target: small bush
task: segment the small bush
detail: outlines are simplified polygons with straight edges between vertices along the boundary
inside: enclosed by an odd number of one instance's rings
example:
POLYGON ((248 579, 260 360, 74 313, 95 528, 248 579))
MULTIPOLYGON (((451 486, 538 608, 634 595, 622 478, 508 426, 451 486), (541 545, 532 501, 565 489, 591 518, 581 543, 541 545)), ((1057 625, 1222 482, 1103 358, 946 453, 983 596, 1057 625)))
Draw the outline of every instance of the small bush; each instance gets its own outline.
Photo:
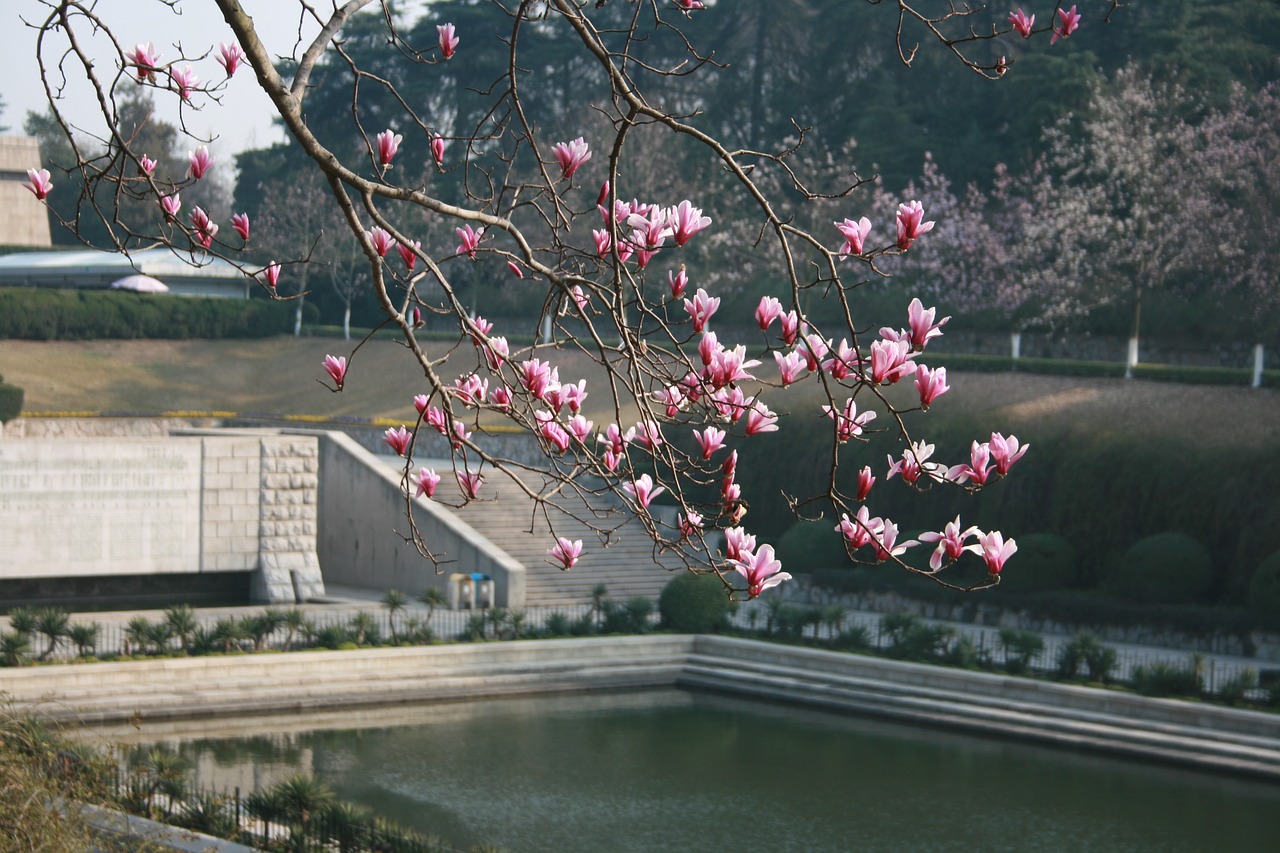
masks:
POLYGON ((544 630, 547 635, 553 637, 558 637, 569 636, 571 633, 571 622, 568 616, 562 612, 557 611, 551 613, 546 617, 544 625, 544 630))
POLYGON ((681 633, 712 633, 727 627, 732 604, 719 577, 713 574, 695 574, 687 572, 675 576, 663 589, 659 599, 659 610, 663 627, 681 633))
POLYGON ((1249 584, 1249 611, 1268 627, 1280 629, 1280 550, 1262 561, 1254 573, 1249 584))
POLYGON ((866 626, 858 625, 841 631, 832 643, 834 648, 847 651, 863 651, 869 649, 872 644, 870 632, 866 626))
POLYGON ((1036 632, 1003 627, 999 634, 1001 644, 1004 654, 1005 669, 1011 674, 1018 675, 1027 672, 1034 658, 1043 652, 1045 645, 1043 637, 1036 632))
POLYGON ((0 382, 0 423, 5 423, 14 420, 20 416, 24 403, 24 392, 22 388, 0 382))
POLYGON ((1117 654, 1114 648, 1104 645, 1095 635, 1081 633, 1059 651, 1057 677, 1066 680, 1078 678, 1083 665, 1089 681, 1105 683, 1110 681, 1117 662, 1117 654))
POLYGON ((1217 692, 1218 698, 1228 705, 1233 706, 1243 704, 1248 697, 1249 692, 1258 687, 1258 675, 1255 669, 1246 668, 1229 678, 1219 688, 1217 692))
POLYGON ((1205 600, 1212 582, 1212 561, 1208 550, 1193 537, 1180 532, 1168 532, 1147 537, 1134 544, 1123 557, 1122 565, 1109 580, 1109 588, 1124 599, 1146 604, 1162 603, 1175 604, 1188 604, 1205 600))
POLYGON ((1180 665, 1162 661, 1136 667, 1132 675, 1132 684, 1135 690, 1143 695, 1162 697, 1199 697, 1203 691, 1202 662, 1198 656, 1193 656, 1188 663, 1180 665))

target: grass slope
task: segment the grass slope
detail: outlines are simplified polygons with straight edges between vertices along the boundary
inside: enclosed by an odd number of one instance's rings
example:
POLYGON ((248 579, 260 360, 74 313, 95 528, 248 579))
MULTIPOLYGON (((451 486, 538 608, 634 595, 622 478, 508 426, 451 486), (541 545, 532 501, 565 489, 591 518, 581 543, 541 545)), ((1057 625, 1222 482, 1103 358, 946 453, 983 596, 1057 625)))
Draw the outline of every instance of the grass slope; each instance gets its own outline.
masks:
MULTIPOLYGON (((414 419, 412 396, 427 389, 421 372, 399 343, 381 340, 368 342, 353 358, 343 394, 330 393, 317 380, 327 379, 320 365, 325 355, 349 353, 352 343, 329 339, 283 337, 263 340, 43 342, 0 340, 0 372, 7 382, 26 388, 25 411, 122 411, 146 413, 187 410, 414 419)), ((933 410, 939 417, 962 416, 1033 441, 1038 431, 1122 432, 1155 438, 1176 437, 1202 444, 1257 448, 1280 438, 1280 392, 1233 387, 1187 386, 1142 381, 1015 374, 952 374, 952 391, 937 401, 933 410)), ((562 381, 588 380, 587 415, 600 423, 614 419, 612 402, 597 367, 580 354, 556 355, 562 381)), ((771 407, 799 412, 818 402, 811 383, 769 393, 771 407)), ((435 369, 446 380, 476 367, 471 347, 463 347, 435 369)), ((764 378, 775 375, 769 360, 758 370, 764 378)), ((432 355, 443 358, 450 352, 440 345, 432 355)))

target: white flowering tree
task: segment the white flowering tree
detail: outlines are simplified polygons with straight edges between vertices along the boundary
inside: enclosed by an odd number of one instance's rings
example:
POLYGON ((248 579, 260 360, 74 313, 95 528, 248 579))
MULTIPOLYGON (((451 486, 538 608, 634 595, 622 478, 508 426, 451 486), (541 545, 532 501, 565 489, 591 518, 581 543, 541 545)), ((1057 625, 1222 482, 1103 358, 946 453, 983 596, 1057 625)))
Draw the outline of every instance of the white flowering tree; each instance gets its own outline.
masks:
MULTIPOLYGON (((229 42, 176 47, 120 43, 102 4, 46 0, 39 55, 56 119, 72 142, 87 193, 78 217, 100 220, 118 252, 160 244, 198 264, 215 255, 237 264, 267 292, 278 295, 309 243, 271 244, 272 263, 248 263, 244 251, 257 233, 243 213, 222 224, 185 205, 182 195, 214 169, 205 147, 193 145, 189 172, 182 180, 161 180, 132 138, 118 132, 118 104, 139 88, 193 110, 232 109, 223 81, 252 73, 302 156, 302 167, 319 175, 346 231, 328 238, 358 246, 372 294, 422 373, 412 394, 419 419, 387 433, 389 446, 404 458, 404 497, 456 502, 483 499, 486 481, 503 476, 536 502, 552 527, 547 559, 567 570, 621 524, 639 524, 660 550, 680 554, 693 571, 716 572, 734 597, 750 598, 788 578, 770 546, 749 533, 749 500, 737 480, 737 447, 763 433, 785 430, 788 417, 827 419, 831 475, 820 493, 795 497, 798 510, 828 519, 855 559, 893 563, 949 586, 969 589, 993 585, 1016 546, 1011 538, 954 522, 918 541, 900 541, 896 522, 873 514, 872 483, 896 476, 914 488, 982 488, 1004 476, 1027 448, 999 433, 974 441, 969 459, 942 464, 925 438, 909 433, 903 414, 927 407, 948 390, 945 370, 927 367, 925 349, 946 322, 917 300, 903 306, 902 328, 867 329, 858 325, 857 287, 881 272, 881 262, 929 239, 936 223, 916 198, 895 199, 869 216, 806 230, 790 212, 810 202, 836 206, 862 183, 810 187, 788 165, 803 137, 771 147, 739 148, 699 122, 699 80, 725 59, 689 33, 702 16, 733 17, 735 4, 719 0, 522 0, 454 5, 470 19, 483 7, 494 31, 468 31, 463 18, 403 26, 389 2, 299 3, 299 16, 316 34, 282 58, 270 53, 241 1, 213 0, 229 27, 229 42), (777 287, 744 322, 759 328, 744 340, 721 335, 720 298, 682 264, 686 252, 719 229, 742 234, 779 261, 777 287), (456 286, 474 270, 541 290, 544 342, 529 347, 471 310, 456 286), (700 164, 722 184, 721 223, 704 214, 699 198, 658 195, 648 183, 665 154, 700 164), (105 138, 86 143, 59 97, 70 86, 90 86, 109 130, 105 138), (351 122, 334 132, 332 110, 308 111, 312 77, 347 74, 351 122), (543 451, 538 465, 501 456, 485 438, 494 423, 526 432, 543 451), (608 496, 617 509, 581 517, 600 537, 594 544, 556 534, 557 515, 608 496), (860 444, 874 428, 897 436, 901 451, 887 468, 870 464, 860 444), (448 318, 457 332, 452 353, 443 355, 416 334, 426 318, 448 318), (437 432, 449 449, 452 471, 415 466, 415 449, 437 432), (123 200, 141 200, 155 211, 146 228, 114 216, 123 200), (813 298, 835 303, 840 321, 818 326, 803 309, 813 298), (946 571, 963 559, 986 567, 979 581, 953 585, 946 571), (554 51, 555 63, 539 64, 526 52, 532 43, 554 51), (593 423, 583 403, 589 394, 610 416, 593 423), (95 61, 85 45, 107 41, 111 61, 95 61), (455 239, 422 242, 424 221, 455 239), (849 464, 862 470, 849 490, 836 471, 849 464), (592 376, 568 374, 570 353, 592 376), (477 54, 473 79, 464 74, 468 51, 477 54), (448 69, 450 84, 432 87, 432 77, 448 69), (656 513, 654 499, 675 507, 669 516, 656 513), (359 41, 343 38, 358 23, 359 41)), ((1009 38, 1048 44, 1074 34, 1083 20, 1074 6, 1041 2, 1038 23, 1020 8, 997 26, 979 27, 969 6, 942 3, 929 14, 904 1, 867 4, 864 14, 897 16, 896 42, 882 46, 910 65, 917 50, 947 50, 960 68, 995 80, 1011 69, 999 45, 1009 38)), ((325 359, 324 369, 335 394, 357 380, 358 347, 325 359)), ((34 169, 31 190, 43 198, 55 176, 34 169)), ((179 0, 156 0, 157 14, 181 11, 179 0)), ((414 534, 424 559, 446 559, 414 534)))

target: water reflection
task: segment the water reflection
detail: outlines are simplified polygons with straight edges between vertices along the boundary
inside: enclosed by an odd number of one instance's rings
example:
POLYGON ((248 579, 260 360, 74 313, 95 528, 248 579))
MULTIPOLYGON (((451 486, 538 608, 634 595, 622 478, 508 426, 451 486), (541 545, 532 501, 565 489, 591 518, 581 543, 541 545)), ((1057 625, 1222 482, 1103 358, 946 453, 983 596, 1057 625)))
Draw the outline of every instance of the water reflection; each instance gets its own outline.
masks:
POLYGON ((478 702, 230 722, 220 730, 202 723, 111 734, 121 742, 164 742, 191 758, 202 785, 249 788, 297 772, 314 773, 347 798, 460 846, 485 841, 516 851, 956 851, 984 850, 1217 851, 1266 849, 1280 833, 1280 786, 1038 747, 712 695, 671 690, 478 702))

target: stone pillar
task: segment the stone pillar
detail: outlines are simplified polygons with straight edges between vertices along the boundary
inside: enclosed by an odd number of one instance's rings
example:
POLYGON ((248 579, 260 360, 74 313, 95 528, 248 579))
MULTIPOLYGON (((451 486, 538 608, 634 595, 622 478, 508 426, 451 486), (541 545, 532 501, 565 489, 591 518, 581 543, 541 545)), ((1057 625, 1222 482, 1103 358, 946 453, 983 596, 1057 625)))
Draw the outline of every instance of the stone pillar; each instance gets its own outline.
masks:
POLYGON ((259 549, 259 570, 251 590, 252 598, 270 603, 298 603, 325 594, 316 547, 318 464, 318 441, 315 437, 281 436, 262 438, 261 443, 261 503, 259 549))
POLYGON ((1264 344, 1256 343, 1254 349, 1254 361, 1251 387, 1256 388, 1260 388, 1262 384, 1262 379, 1265 362, 1264 344))

